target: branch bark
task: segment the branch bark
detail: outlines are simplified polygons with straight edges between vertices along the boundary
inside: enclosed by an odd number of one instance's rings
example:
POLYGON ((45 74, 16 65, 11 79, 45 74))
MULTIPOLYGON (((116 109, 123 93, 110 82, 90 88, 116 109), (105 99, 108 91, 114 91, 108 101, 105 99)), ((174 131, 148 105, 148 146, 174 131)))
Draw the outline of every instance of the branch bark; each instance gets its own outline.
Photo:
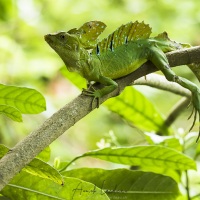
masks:
MULTIPOLYGON (((37 155, 46 147, 52 143, 56 139, 72 126, 78 121, 91 112, 95 108, 91 108, 92 98, 88 96, 80 95, 79 96, 59 110, 48 119, 38 128, 21 141, 10 151, 0 160, 0 192, 6 184, 8 184, 11 179, 37 155)), ((131 85, 135 80, 141 77, 158 70, 152 63, 148 62, 143 65, 137 70, 130 74, 125 77, 118 79, 117 82, 119 85, 118 89, 117 89, 108 95, 104 96, 100 101, 100 104, 107 100, 107 99, 118 95, 127 85, 131 85)), ((196 63, 200 63, 200 47, 194 47, 189 49, 171 52, 167 54, 168 59, 171 67, 186 64, 196 63)))

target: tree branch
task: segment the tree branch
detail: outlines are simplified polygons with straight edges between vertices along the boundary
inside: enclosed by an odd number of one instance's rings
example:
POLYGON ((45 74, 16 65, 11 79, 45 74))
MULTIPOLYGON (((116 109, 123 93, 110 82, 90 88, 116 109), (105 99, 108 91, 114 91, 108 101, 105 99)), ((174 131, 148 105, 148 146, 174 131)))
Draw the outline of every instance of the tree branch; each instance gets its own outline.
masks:
POLYGON ((145 77, 142 77, 134 81, 134 85, 143 85, 150 86, 150 87, 163 90, 168 91, 181 96, 185 96, 189 98, 191 97, 191 93, 188 89, 184 88, 177 83, 173 82, 169 82, 163 75, 154 74, 150 74, 145 77))
MULTIPOLYGON (((80 95, 79 96, 59 110, 43 123, 39 128, 32 132, 25 138, 21 141, 10 151, 0 160, 0 190, 2 190, 5 185, 8 184, 11 179, 37 155, 46 147, 52 143, 56 139, 72 126, 78 121, 88 114, 95 108, 91 109, 92 98, 88 96, 80 95)), ((100 100, 100 104, 107 100, 108 98, 116 96, 128 85, 129 85, 139 78, 153 72, 158 69, 151 63, 147 62, 138 69, 125 77, 118 79, 117 82, 119 85, 118 89, 109 94, 105 96, 100 100)), ((167 54, 169 61, 171 66, 176 66, 186 64, 196 63, 200 63, 200 47, 194 47, 189 49, 171 52, 167 54)))

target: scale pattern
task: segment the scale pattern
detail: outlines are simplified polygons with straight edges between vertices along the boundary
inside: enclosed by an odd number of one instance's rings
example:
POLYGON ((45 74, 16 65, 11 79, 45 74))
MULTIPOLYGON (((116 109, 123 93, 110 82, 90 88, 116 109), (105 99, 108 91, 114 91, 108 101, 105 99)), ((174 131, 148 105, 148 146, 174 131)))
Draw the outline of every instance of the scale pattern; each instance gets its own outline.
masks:
POLYGON ((97 44, 96 49, 97 54, 99 54, 107 51, 108 50, 114 51, 115 48, 124 44, 126 44, 130 41, 135 41, 139 39, 148 39, 151 33, 151 29, 148 24, 143 23, 145 22, 140 22, 136 21, 134 23, 132 22, 129 23, 121 26, 117 29, 114 32, 97 44))

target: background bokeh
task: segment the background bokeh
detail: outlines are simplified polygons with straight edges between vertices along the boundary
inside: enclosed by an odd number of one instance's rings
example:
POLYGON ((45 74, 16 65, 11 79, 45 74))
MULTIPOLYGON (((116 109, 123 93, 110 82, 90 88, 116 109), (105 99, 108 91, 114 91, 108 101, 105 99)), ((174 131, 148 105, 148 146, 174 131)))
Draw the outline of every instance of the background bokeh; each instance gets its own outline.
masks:
MULTIPOLYGON (((46 0, 0 0, 0 82, 4 84, 30 87, 38 90, 45 96, 47 103, 47 111, 37 115, 29 115, 23 116, 23 123, 17 123, 10 120, 4 116, 0 116, 0 142, 10 147, 14 145, 42 123, 48 117, 78 95, 80 91, 61 75, 60 70, 63 66, 63 62, 49 46, 44 42, 44 35, 48 33, 62 30, 66 31, 72 28, 79 27, 85 22, 93 20, 99 20, 108 25, 101 38, 105 37, 122 24, 135 20, 148 22, 153 30, 153 36, 164 31, 167 31, 171 39, 185 43, 196 45, 200 44, 200 1, 194 0, 153 0, 103 0, 99 1, 89 0, 58 0, 54 1, 46 0)), ((51 144, 52 154, 52 160, 59 155, 64 160, 68 160, 89 150, 98 148, 98 146, 105 146, 110 143, 124 145, 135 145, 143 142, 144 138, 141 132, 135 128, 129 126, 117 116, 111 113, 102 106, 80 121, 66 133, 51 144)), ((165 116, 180 97, 168 93, 155 90, 147 87, 137 86, 137 88, 149 98, 165 116)), ((194 75, 185 67, 177 67, 176 72, 195 82, 194 75)), ((177 122, 176 127, 181 128, 190 126, 186 121, 186 116, 183 115, 177 122)), ((93 167, 95 163, 93 159, 93 167)))

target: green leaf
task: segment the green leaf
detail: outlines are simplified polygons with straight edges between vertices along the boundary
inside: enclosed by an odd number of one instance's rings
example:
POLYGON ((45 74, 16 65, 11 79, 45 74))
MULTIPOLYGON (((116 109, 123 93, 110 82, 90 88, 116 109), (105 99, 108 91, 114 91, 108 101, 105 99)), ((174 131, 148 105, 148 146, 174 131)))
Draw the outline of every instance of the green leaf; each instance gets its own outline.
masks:
POLYGON ((62 172, 62 169, 66 167, 69 163, 70 162, 62 162, 60 158, 58 157, 54 159, 54 165, 53 163, 54 168, 58 170, 58 171, 61 170, 62 172))
POLYGON ((41 153, 37 155, 37 159, 38 158, 46 162, 48 162, 50 159, 51 154, 51 150, 49 146, 45 148, 41 153))
POLYGON ((9 86, 5 86, 7 85, 0 84, 0 105, 5 105, 13 107, 16 109, 18 109, 21 113, 26 114, 36 114, 41 112, 45 110, 46 109, 46 105, 44 97, 37 91, 36 90, 23 87, 9 86))
POLYGON ((59 200, 91 200, 110 200, 105 193, 94 185, 90 183, 80 180, 76 178, 64 178, 64 184, 62 185, 57 184, 51 180, 45 179, 39 178, 41 177, 34 176, 25 172, 21 172, 16 176, 12 180, 0 193, 12 200, 20 199, 43 200, 54 200, 52 199, 59 200))
POLYGON ((0 144, 0 160, 9 150, 9 148, 2 144, 0 144))
POLYGON ((179 170, 197 169, 196 168, 196 162, 187 156, 175 150, 166 147, 160 146, 134 146, 136 147, 115 148, 111 148, 111 147, 103 149, 91 151, 84 154, 74 159, 75 161, 79 158, 88 156, 116 163, 128 165, 132 166, 136 165, 137 166, 153 166, 165 168, 169 168, 179 170))
POLYGON ((77 73, 73 72, 69 72, 66 68, 65 66, 61 68, 60 71, 64 77, 65 77, 70 81, 78 88, 81 90, 81 89, 86 87, 86 80, 77 73))
POLYGON ((5 114, 6 116, 14 121, 18 122, 22 122, 22 115, 19 110, 11 106, 7 105, 0 105, 0 113, 5 114))
POLYGON ((146 139, 150 145, 160 145, 175 149, 176 150, 183 152, 181 151, 183 151, 183 147, 180 143, 179 139, 178 139, 173 136, 161 136, 154 134, 149 133, 145 133, 146 137, 146 139))
POLYGON ((182 152, 183 151, 183 147, 180 143, 179 139, 175 138, 171 137, 173 138, 169 138, 162 140, 164 141, 160 143, 160 145, 168 147, 182 152))
POLYGON ((92 183, 103 190, 108 195, 110 199, 116 199, 137 200, 174 200, 179 194, 179 192, 177 184, 172 178, 165 176, 149 172, 133 171, 125 169, 107 170, 91 168, 82 168, 63 172, 62 174, 67 177, 74 177, 92 183))
POLYGON ((63 180, 61 174, 55 169, 47 163, 43 162, 43 161, 36 158, 35 158, 24 168, 23 169, 23 170, 33 175, 41 177, 47 179, 49 179, 61 185, 63 182, 63 180))
POLYGON ((108 100, 103 104, 105 105, 112 111, 118 114, 130 123, 139 128, 146 131, 162 132, 162 134, 167 135, 169 134, 169 130, 163 125, 164 121, 162 117, 151 102, 143 95, 135 89, 132 87, 126 87, 122 94, 114 98, 108 100))
POLYGON ((196 159, 200 154, 200 143, 198 143, 196 148, 195 157, 196 159))
POLYGON ((169 168, 165 168, 154 166, 147 166, 149 165, 145 166, 144 165, 139 168, 142 171, 153 172, 159 174, 160 174, 173 178, 173 180, 174 180, 178 183, 182 182, 181 181, 181 175, 182 175, 181 171, 169 168))
MULTIPOLYGON (((63 180, 61 174, 55 169, 47 163, 43 162, 43 161, 36 158, 34 158, 30 163, 23 168, 23 171, 25 171, 33 175, 47 179, 49 179, 59 184, 62 184, 63 182, 63 180)), ((0 160, 9 150, 9 148, 1 144, 0 145, 0 160)))
POLYGON ((9 198, 5 197, 0 195, 0 200, 11 200, 9 198))

